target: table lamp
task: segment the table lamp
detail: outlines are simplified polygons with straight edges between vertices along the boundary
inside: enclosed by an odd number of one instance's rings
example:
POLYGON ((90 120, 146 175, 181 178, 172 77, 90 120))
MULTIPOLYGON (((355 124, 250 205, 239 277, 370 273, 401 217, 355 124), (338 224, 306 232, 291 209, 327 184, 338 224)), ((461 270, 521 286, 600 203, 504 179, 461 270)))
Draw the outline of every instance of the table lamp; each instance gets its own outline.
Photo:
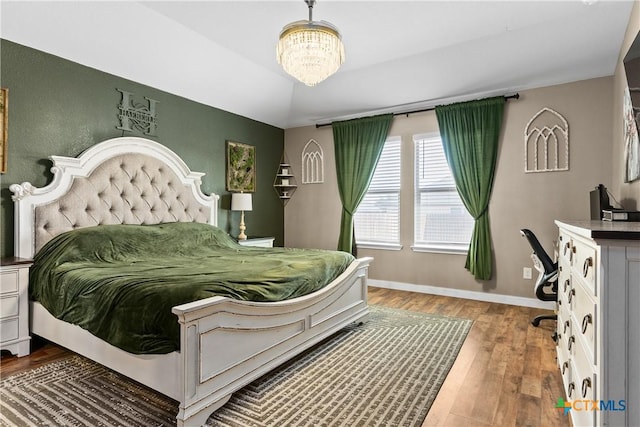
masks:
POLYGON ((240 225, 239 226, 240 233, 237 238, 240 240, 245 240, 248 238, 245 234, 246 227, 244 221, 244 211, 252 211, 252 200, 251 193, 232 193, 231 200, 231 211, 241 211, 240 225))

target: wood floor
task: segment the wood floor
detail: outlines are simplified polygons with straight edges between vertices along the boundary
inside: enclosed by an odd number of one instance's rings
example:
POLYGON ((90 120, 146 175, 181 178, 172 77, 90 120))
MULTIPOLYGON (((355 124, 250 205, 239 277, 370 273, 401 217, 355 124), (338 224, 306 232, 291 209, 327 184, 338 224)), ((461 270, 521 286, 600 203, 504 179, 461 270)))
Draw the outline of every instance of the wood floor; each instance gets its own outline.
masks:
MULTIPOLYGON (((440 426, 453 427, 516 426, 569 427, 569 420, 554 406, 557 399, 563 396, 560 373, 556 365, 554 343, 550 337, 553 332, 553 321, 543 321, 538 329, 530 325, 530 318, 546 311, 514 306, 376 288, 369 288, 369 303, 391 307, 472 319, 474 323, 455 363, 437 397, 422 427, 440 426)), ((3 353, 0 362, 0 377, 24 371, 68 356, 72 353, 55 345, 33 340, 31 356, 19 358, 3 353)))
POLYGON ((559 410, 554 407, 558 397, 564 397, 560 372, 556 364, 554 343, 551 337, 555 325, 553 321, 543 321, 538 328, 531 326, 530 319, 540 314, 551 314, 547 311, 523 307, 375 288, 370 288, 369 297, 370 304, 379 304, 391 307, 472 319, 474 323, 456 361, 427 416, 422 427, 441 426, 451 427, 522 426, 569 426, 568 418, 559 410))

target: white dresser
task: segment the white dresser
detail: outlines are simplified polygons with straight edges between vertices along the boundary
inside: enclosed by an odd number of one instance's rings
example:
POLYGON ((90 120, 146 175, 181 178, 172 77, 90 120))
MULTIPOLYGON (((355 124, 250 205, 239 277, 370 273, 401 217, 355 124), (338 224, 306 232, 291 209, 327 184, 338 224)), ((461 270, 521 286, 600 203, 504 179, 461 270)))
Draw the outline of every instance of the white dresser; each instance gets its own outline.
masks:
POLYGON ((558 362, 562 375, 566 401, 573 405, 569 411, 574 426, 640 426, 640 223, 592 221, 556 221, 559 230, 557 352, 558 362))
POLYGON ((30 353, 28 288, 29 276, 29 269, 32 264, 31 260, 19 258, 2 258, 0 262, 0 349, 6 349, 19 356, 24 356, 30 353))

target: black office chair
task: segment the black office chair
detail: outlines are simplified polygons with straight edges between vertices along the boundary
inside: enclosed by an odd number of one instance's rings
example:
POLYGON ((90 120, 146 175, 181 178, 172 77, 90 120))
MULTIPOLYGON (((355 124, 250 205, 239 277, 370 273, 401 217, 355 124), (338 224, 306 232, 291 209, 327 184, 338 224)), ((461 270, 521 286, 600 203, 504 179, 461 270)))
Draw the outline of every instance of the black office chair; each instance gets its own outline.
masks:
MULTIPOLYGON (((535 294, 537 298, 543 301, 557 301, 558 293, 558 266, 546 252, 538 240, 534 233, 527 229, 522 229, 520 232, 522 236, 526 237, 533 250, 531 257, 533 261, 534 266, 539 273, 535 286, 535 294)), ((534 318, 531 322, 533 326, 538 327, 541 320, 557 320, 557 315, 541 315, 534 318)))

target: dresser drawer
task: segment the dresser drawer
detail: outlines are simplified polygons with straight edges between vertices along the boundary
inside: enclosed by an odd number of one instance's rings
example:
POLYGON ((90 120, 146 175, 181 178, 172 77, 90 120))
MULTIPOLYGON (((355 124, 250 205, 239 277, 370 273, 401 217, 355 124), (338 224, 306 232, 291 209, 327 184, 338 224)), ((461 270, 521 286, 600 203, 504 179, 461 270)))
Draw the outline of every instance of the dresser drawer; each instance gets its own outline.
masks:
POLYGON ((18 282, 19 284, 18 275, 18 270, 13 270, 11 271, 2 271, 0 274, 0 294, 13 293, 18 291, 18 282))
POLYGON ((4 319, 8 317, 17 316, 19 312, 19 298, 17 294, 10 296, 0 297, 0 319, 4 319))
POLYGON ((567 337, 571 335, 571 326, 572 320, 570 315, 570 311, 568 309, 566 305, 561 305, 558 307, 557 318, 557 322, 556 324, 557 332, 560 338, 567 336, 567 337))
POLYGON ((567 358, 571 356, 575 350, 575 342, 576 340, 573 322, 570 316, 564 317, 559 316, 558 321, 557 328, 559 337, 557 342, 559 347, 567 354, 567 358))
POLYGON ((21 357, 29 354, 30 350, 28 292, 29 269, 32 264, 30 259, 10 257, 0 259, 0 348, 21 357))
POLYGON ((580 401, 573 403, 577 406, 571 410, 573 421, 574 426, 588 426, 595 425, 596 421, 596 410, 593 405, 597 405, 599 400, 596 388, 596 375, 591 364, 580 347, 571 362, 572 377, 571 381, 574 385, 574 390, 571 400, 580 401))
POLYGON ((570 308, 569 300, 569 296, 573 287, 571 278, 569 274, 560 274, 558 281, 558 299, 559 305, 563 305, 567 310, 570 308))
POLYGON ((596 396, 595 390, 594 371, 593 365, 589 359, 586 351, 581 342, 576 342, 576 350, 572 358, 573 365, 573 379, 575 383, 577 393, 574 397, 577 399, 584 399, 595 400, 596 396))
POLYGON ((558 259, 559 265, 565 263, 568 265, 570 265, 572 247, 572 240, 570 236, 561 230, 559 234, 558 255, 558 259))
POLYGON ((572 316, 572 321, 574 333, 576 337, 580 336, 580 339, 584 342, 585 352, 591 364, 597 364, 597 348, 596 335, 597 321, 597 305, 590 296, 590 292, 580 285, 574 289, 575 293, 573 299, 574 302, 572 316))
POLYGON ((564 396, 569 402, 572 398, 568 395, 572 392, 575 397, 575 391, 573 390, 572 379, 572 367, 571 362, 568 358, 567 360, 563 361, 559 366, 562 378, 562 383, 564 392, 564 396))
MULTIPOLYGON (((564 346, 558 345, 556 349, 558 364, 562 377, 562 382, 564 386, 566 388, 571 381, 571 367, 570 360, 568 352, 564 346)), ((565 388, 565 393, 567 391, 565 388)))
POLYGON ((0 342, 5 342, 17 339, 19 336, 19 323, 18 318, 11 319, 0 321, 0 342))
POLYGON ((579 240, 575 239, 573 241, 573 250, 572 275, 579 277, 581 281, 593 295, 597 295, 595 283, 596 283, 595 268, 597 263, 596 248, 588 245, 579 240))

